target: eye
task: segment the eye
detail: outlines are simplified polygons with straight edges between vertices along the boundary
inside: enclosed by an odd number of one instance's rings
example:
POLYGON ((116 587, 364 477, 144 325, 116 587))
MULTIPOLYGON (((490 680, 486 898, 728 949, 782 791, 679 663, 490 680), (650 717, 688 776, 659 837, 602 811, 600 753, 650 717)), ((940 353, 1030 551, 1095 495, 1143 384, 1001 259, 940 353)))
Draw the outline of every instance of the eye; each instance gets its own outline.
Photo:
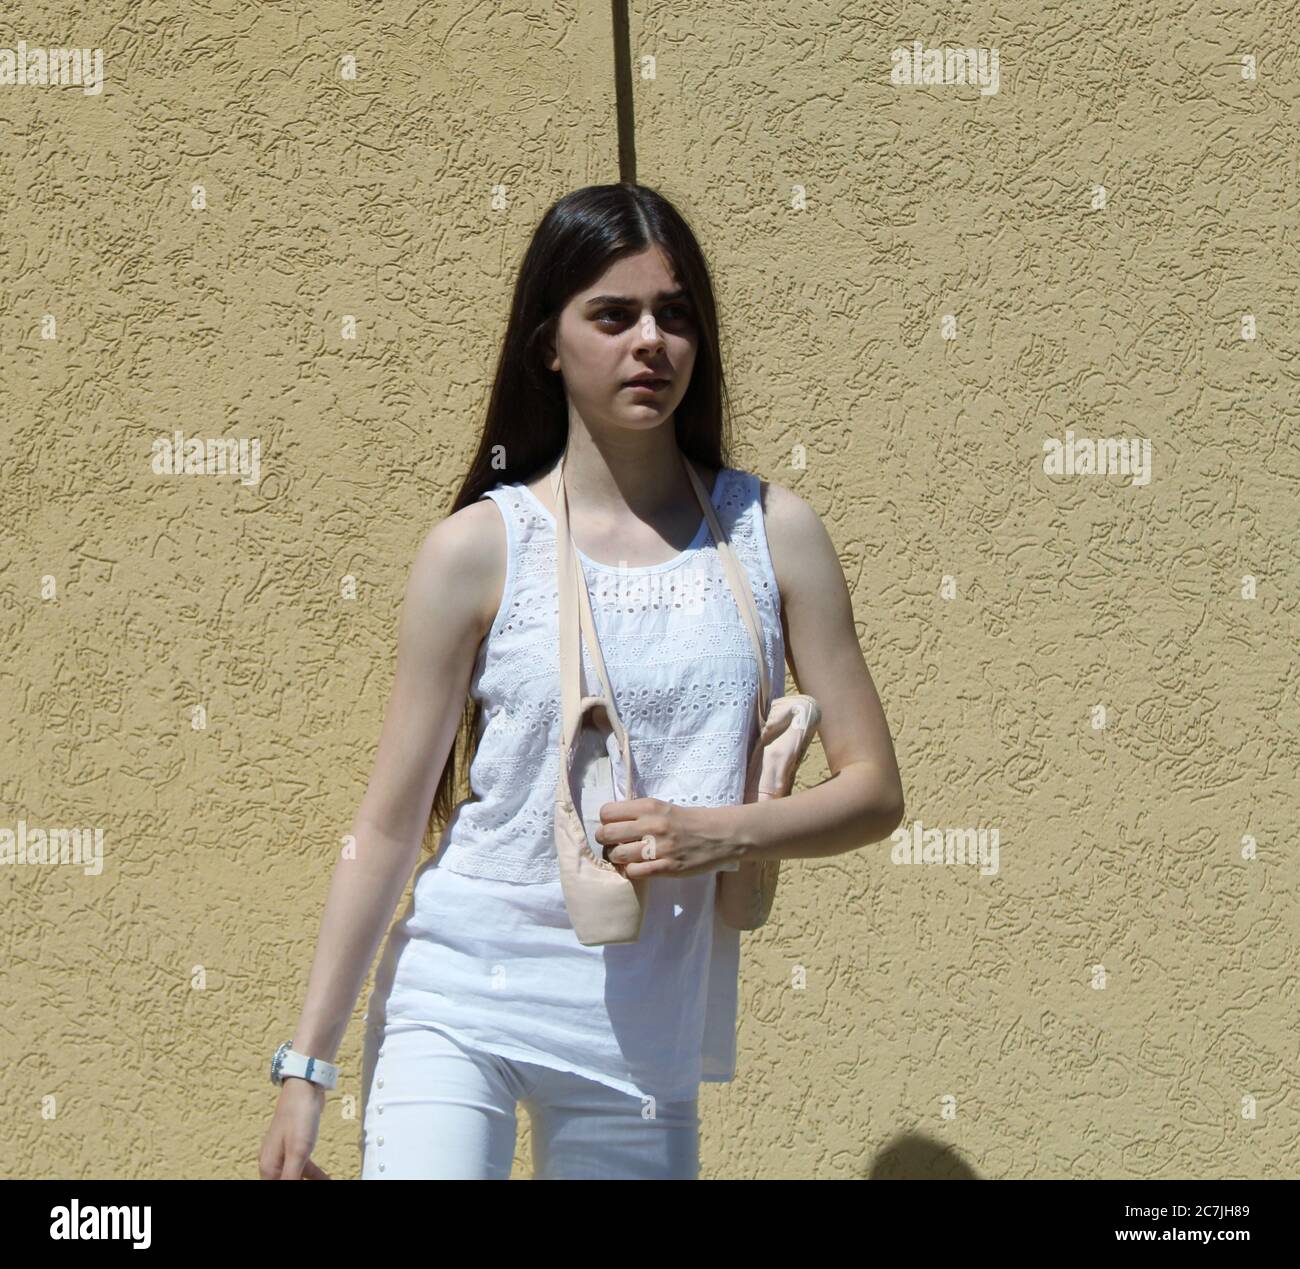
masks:
MULTIPOLYGON (((689 305, 679 304, 673 304, 666 309, 661 319, 673 324, 691 320, 691 311, 689 305)), ((620 307, 611 307, 599 311, 596 316, 598 321, 603 322, 612 321, 616 324, 622 324, 628 320, 628 310, 620 307)))

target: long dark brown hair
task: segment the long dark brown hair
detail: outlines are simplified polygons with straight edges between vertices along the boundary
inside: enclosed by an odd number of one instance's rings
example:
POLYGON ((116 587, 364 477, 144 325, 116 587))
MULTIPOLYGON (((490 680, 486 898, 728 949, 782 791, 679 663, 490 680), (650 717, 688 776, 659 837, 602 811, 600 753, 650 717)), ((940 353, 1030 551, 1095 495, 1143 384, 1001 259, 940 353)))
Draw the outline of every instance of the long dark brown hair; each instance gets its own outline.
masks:
MULTIPOLYGON (((727 438, 729 409, 720 352, 716 304, 709 271, 698 241, 680 213, 655 189, 631 182, 585 187, 563 196, 548 209, 535 231, 521 263, 479 445, 448 515, 466 507, 498 483, 528 482, 554 464, 566 444, 569 407, 562 378, 545 364, 545 351, 563 308, 577 292, 592 285, 614 261, 656 245, 662 250, 693 309, 698 344, 688 388, 674 415, 675 440, 685 456, 715 470, 730 465, 727 438)), ((423 845, 430 852, 455 807, 458 749, 466 773, 473 761, 482 704, 467 695, 466 708, 438 784, 423 845)))

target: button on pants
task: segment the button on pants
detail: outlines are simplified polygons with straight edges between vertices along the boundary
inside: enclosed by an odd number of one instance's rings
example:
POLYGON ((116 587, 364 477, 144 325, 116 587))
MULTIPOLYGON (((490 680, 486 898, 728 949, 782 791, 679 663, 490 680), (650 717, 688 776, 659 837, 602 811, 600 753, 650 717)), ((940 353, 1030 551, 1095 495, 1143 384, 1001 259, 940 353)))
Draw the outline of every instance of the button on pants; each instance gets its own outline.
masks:
POLYGON ((362 1179, 509 1179, 515 1151, 517 1104, 522 1101, 531 1119, 534 1179, 698 1179, 698 1100, 667 1102, 629 1094, 577 1075, 466 1048, 433 1027, 397 1023, 368 1025, 363 1080, 362 1179))

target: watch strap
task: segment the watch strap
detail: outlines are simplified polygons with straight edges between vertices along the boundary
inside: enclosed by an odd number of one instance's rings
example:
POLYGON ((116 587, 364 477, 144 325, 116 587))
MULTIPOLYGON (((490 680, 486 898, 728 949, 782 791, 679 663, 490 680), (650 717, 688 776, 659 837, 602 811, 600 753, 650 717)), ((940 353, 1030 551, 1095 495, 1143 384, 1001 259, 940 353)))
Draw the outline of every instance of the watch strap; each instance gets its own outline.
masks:
POLYGON ((338 1065, 293 1051, 289 1042, 284 1042, 277 1051, 273 1060, 272 1082, 278 1085, 287 1077, 300 1077, 328 1089, 332 1089, 337 1085, 338 1065))

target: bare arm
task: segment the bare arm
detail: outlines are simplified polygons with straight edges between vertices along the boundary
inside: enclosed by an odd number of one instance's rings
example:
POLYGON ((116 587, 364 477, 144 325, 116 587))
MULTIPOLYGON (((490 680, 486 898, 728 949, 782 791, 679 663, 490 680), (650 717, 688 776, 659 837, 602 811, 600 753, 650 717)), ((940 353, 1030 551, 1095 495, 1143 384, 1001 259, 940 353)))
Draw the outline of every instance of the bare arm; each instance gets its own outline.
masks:
POLYGON ((424 540, 412 567, 400 618, 396 671, 368 787, 352 824, 356 858, 339 857, 326 901, 303 1009, 291 1043, 295 1051, 333 1061, 388 923, 417 862, 435 792, 462 715, 478 648, 491 623, 504 586, 505 530, 498 509, 486 500, 461 509, 435 526, 424 540))
POLYGON ((904 792, 885 716, 856 635, 850 594, 833 544, 814 508, 783 486, 767 484, 765 512, 769 548, 780 589, 788 659, 798 690, 816 698, 823 711, 818 735, 832 775, 822 784, 786 797, 727 808, 747 860, 825 856, 848 851, 886 837, 904 817, 904 792))

